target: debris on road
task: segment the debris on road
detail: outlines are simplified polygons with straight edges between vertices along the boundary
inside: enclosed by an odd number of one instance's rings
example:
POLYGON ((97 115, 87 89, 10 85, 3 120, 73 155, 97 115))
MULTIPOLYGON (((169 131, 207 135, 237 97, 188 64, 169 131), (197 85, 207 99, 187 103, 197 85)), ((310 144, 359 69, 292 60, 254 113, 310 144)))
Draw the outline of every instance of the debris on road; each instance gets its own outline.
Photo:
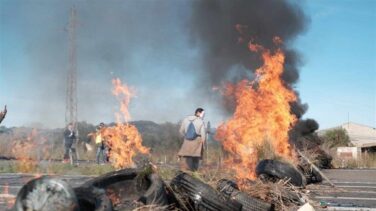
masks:
POLYGON ((77 198, 72 188, 66 183, 60 180, 49 178, 45 176, 40 178, 34 179, 25 184, 18 194, 16 199, 15 206, 15 210, 35 210, 40 211, 55 210, 59 211, 70 210, 74 211, 79 210, 78 207, 77 198))
POLYGON ((289 164, 280 161, 274 160, 266 159, 261 161, 260 161, 256 167, 256 172, 257 176, 261 178, 261 179, 274 181, 284 179, 288 179, 290 183, 296 186, 300 186, 303 187, 306 185, 306 181, 304 176, 293 166, 289 164))
POLYGON ((171 186, 176 193, 186 202, 186 206, 191 210, 204 210, 215 211, 213 210, 231 211, 242 210, 242 204, 230 198, 226 198, 224 195, 217 191, 209 185, 190 175, 181 171, 171 182, 171 186))
POLYGON ((229 198, 231 198, 238 202, 242 204, 242 210, 261 211, 267 211, 274 210, 274 205, 263 201, 240 191, 238 185, 234 182, 230 180, 225 179, 221 179, 217 184, 217 190, 225 195, 229 198))
POLYGON ((307 202, 301 190, 297 187, 292 186, 287 180, 281 180, 275 183, 265 182, 258 180, 242 184, 240 189, 234 181, 226 179, 221 179, 215 184, 210 185, 200 179, 193 174, 185 172, 178 171, 172 179, 170 183, 166 183, 159 175, 154 167, 150 165, 144 168, 124 169, 112 172, 90 179, 78 187, 74 188, 59 180, 46 176, 32 180, 25 185, 18 194, 16 203, 14 207, 15 210, 27 210, 30 208, 41 211, 46 210, 57 204, 68 205, 70 207, 63 207, 62 210, 99 210, 103 211, 120 210, 195 210, 199 211, 204 210, 242 210, 259 211, 278 210, 292 207, 297 208, 307 202))

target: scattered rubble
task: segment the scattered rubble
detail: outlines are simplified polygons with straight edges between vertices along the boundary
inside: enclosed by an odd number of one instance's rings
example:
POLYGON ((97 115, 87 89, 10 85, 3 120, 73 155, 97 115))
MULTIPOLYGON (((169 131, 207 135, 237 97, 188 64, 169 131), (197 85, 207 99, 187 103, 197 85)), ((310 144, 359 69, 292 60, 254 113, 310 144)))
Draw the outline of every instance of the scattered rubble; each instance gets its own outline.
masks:
POLYGON ((64 182, 46 176, 32 180, 25 185, 18 194, 14 210, 36 210, 41 211, 48 210, 52 207, 56 210, 76 210, 84 211, 89 210, 107 211, 116 210, 215 210, 245 210, 250 211, 298 209, 309 201, 306 193, 301 183, 304 179, 303 173, 288 164, 272 160, 262 160, 258 166, 268 166, 268 171, 264 170, 264 174, 268 174, 269 180, 257 179, 253 181, 247 180, 240 184, 228 179, 221 179, 215 184, 210 185, 193 174, 178 171, 172 181, 165 181, 159 176, 157 166, 149 165, 144 168, 123 169, 93 178, 77 188, 72 188, 64 182))

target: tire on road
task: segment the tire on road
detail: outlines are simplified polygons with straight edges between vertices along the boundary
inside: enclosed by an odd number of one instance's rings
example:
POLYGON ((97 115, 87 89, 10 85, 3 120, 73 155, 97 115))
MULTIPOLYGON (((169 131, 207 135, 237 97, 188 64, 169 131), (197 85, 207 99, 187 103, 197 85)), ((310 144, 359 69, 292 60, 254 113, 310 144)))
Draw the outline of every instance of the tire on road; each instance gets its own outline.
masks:
POLYGON ((213 210, 230 211, 241 210, 242 206, 240 203, 226 197, 222 194, 218 192, 207 184, 191 176, 186 173, 180 172, 171 182, 171 186, 174 191, 182 198, 182 200, 186 202, 186 206, 190 210, 204 210, 209 211, 213 210))
POLYGON ((140 202, 145 205, 151 205, 166 206, 170 204, 169 198, 166 189, 166 185, 158 175, 154 173, 145 170, 135 169, 124 169, 112 172, 90 180, 83 185, 83 187, 90 187, 90 186, 106 190, 107 195, 111 192, 118 196, 120 200, 129 201, 135 201, 140 202))
POLYGON ((72 188, 66 183, 60 180, 44 176, 30 181, 24 185, 18 193, 14 207, 14 210, 20 211, 27 210, 48 211, 52 210, 59 211, 78 211, 79 208, 76 196, 72 188))
POLYGON ((224 179, 222 179, 218 181, 217 186, 217 190, 225 195, 229 198, 231 198, 243 205, 242 206, 242 210, 245 211, 269 211, 274 210, 274 206, 273 205, 253 197, 245 193, 240 191, 236 183, 230 180, 224 179))
POLYGON ((259 162, 256 168, 256 174, 260 177, 270 177, 273 179, 289 179, 290 183, 296 186, 300 186, 304 187, 306 184, 306 180, 304 176, 296 168, 289 164, 279 161, 266 159, 259 162))
POLYGON ((77 197, 80 209, 80 211, 112 211, 113 209, 112 203, 110 199, 108 197, 103 189, 101 189, 93 187, 79 187, 74 189, 75 193, 77 197))

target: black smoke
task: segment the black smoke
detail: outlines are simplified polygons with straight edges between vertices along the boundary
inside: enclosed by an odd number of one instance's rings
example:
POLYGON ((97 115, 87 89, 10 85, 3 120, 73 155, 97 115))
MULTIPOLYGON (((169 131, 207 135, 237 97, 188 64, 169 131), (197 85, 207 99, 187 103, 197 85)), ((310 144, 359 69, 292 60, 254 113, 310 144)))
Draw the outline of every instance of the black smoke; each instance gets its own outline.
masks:
MULTIPOLYGON (((293 90, 298 95, 298 100, 291 104, 291 112, 300 119, 309 107, 301 102, 298 91, 294 89, 294 85, 299 81, 299 68, 301 64, 301 56, 297 50, 292 45, 294 41, 298 36, 306 31, 310 21, 309 17, 303 12, 302 5, 295 1, 273 0, 206 0, 193 2, 193 9, 190 21, 190 32, 193 44, 202 49, 202 55, 201 60, 206 76, 202 82, 215 86, 219 85, 225 81, 236 81, 240 78, 246 77, 251 78, 255 69, 260 66, 262 61, 257 53, 253 53, 248 50, 247 43, 251 40, 256 43, 260 44, 269 49, 275 48, 275 44, 272 39, 277 36, 283 40, 282 47, 285 53, 285 63, 282 78, 286 86, 293 90)), ((312 120, 297 123, 296 131, 307 131, 312 125, 312 120)), ((230 114, 233 107, 226 102, 225 108, 230 108, 230 114)))

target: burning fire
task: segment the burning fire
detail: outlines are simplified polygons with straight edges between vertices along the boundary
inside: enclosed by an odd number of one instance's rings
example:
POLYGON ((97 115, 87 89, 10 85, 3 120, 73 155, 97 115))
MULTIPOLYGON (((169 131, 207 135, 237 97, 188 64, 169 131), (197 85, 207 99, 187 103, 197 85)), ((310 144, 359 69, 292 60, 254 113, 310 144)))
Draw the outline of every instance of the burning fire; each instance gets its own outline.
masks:
MULTIPOLYGON (((279 48, 273 52, 260 45, 250 43, 248 46, 250 50, 261 54, 264 64, 255 71, 256 76, 254 80, 250 81, 245 79, 235 84, 227 83, 223 93, 226 97, 235 99, 236 106, 233 116, 226 122, 219 126, 216 136, 217 139, 222 141, 224 149, 230 154, 227 161, 228 166, 235 170, 238 179, 255 179, 255 170, 258 160, 258 148, 264 145, 267 141, 271 143, 277 155, 289 160, 294 160, 295 156, 288 141, 289 140, 288 133, 291 128, 296 122, 296 117, 290 113, 290 102, 296 101, 296 96, 294 92, 286 86, 281 79, 285 59, 284 52, 279 48)), ((277 46, 282 42, 280 38, 275 38, 274 42, 277 46)))
POLYGON ((37 156, 35 152, 36 152, 36 144, 37 146, 35 139, 36 139, 38 135, 38 131, 35 129, 33 129, 26 139, 14 140, 12 146, 12 150, 11 150, 13 155, 17 160, 18 161, 16 164, 17 171, 22 172, 32 172, 35 168, 37 164, 36 162, 37 156))
POLYGON ((127 86, 128 85, 123 85, 120 79, 113 79, 112 83, 114 87, 112 91, 115 96, 116 96, 120 103, 120 113, 116 113, 116 118, 117 122, 115 126, 102 129, 102 134, 110 150, 109 155, 111 162, 114 167, 118 169, 122 168, 131 167, 134 165, 133 158, 137 153, 142 153, 144 154, 149 153, 149 149, 142 145, 142 138, 140 134, 135 126, 128 123, 130 119, 130 114, 128 108, 130 100, 134 95, 134 91, 127 86))

